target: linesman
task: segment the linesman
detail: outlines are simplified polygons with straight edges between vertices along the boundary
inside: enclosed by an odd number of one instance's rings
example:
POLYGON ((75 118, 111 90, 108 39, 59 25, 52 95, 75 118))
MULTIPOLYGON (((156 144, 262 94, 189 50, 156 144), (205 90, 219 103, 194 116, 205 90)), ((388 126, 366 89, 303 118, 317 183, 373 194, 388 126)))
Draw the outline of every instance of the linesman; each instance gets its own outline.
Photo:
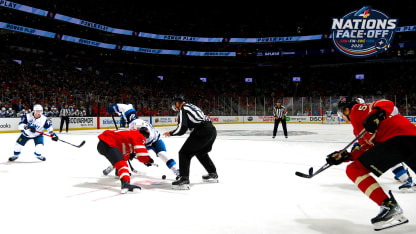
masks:
POLYGON ((278 102, 277 102, 275 107, 273 109, 273 115, 275 119, 274 126, 273 134, 272 138, 274 139, 276 136, 277 131, 279 123, 281 122, 282 124, 283 129, 285 137, 286 138, 288 138, 288 136, 286 124, 286 119, 287 111, 285 107, 280 104, 282 103, 278 102))
POLYGON ((208 154, 211 150, 217 135, 217 131, 208 117, 204 114, 200 108, 192 104, 185 102, 183 96, 179 95, 173 99, 172 109, 179 112, 178 115, 178 125, 176 129, 164 133, 165 137, 174 136, 179 136, 185 134, 188 129, 192 131, 179 152, 179 170, 180 178, 172 183, 172 189, 189 189, 189 183, 190 165, 192 157, 195 155, 202 165, 207 170, 208 175, 201 176, 203 180, 209 182, 218 182, 218 177, 215 165, 214 164, 208 154))

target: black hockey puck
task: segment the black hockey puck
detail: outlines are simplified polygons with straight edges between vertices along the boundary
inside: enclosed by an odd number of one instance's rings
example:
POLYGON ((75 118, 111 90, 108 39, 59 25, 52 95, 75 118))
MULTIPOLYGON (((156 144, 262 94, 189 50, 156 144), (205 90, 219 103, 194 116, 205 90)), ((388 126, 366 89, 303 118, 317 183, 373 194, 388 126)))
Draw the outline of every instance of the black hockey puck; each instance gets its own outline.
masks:
POLYGON ((162 178, 164 181, 166 179, 166 175, 163 175, 162 178))

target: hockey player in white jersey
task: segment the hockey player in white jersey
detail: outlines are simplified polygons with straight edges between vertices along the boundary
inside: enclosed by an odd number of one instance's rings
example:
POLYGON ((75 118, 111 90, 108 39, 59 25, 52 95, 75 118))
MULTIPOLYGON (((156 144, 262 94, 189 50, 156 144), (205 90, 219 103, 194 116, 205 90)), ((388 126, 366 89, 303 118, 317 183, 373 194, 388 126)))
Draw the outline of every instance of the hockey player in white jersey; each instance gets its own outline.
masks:
POLYGON ((5 118, 7 116, 6 109, 5 107, 2 107, 0 111, 0 118, 5 118))
POLYGON ((146 140, 146 146, 147 150, 153 150, 157 157, 161 158, 165 163, 168 168, 177 176, 179 176, 179 171, 176 167, 176 161, 168 156, 167 152, 166 147, 163 141, 160 137, 159 131, 151 124, 145 121, 138 118, 135 110, 131 104, 115 104, 106 108, 109 114, 116 113, 120 114, 126 121, 129 129, 139 129, 142 127, 146 127, 149 131, 149 136, 146 140))
POLYGON ((42 106, 38 104, 34 105, 33 112, 26 114, 23 116, 18 128, 22 133, 17 140, 14 149, 14 156, 10 157, 8 161, 15 161, 19 156, 21 152, 21 148, 30 140, 33 139, 35 144, 35 151, 34 153, 37 159, 44 161, 47 159, 42 155, 42 151, 44 144, 44 140, 43 135, 39 133, 44 131, 45 128, 53 138, 51 139, 58 142, 58 136, 54 133, 52 125, 48 118, 42 114, 43 110, 42 106))

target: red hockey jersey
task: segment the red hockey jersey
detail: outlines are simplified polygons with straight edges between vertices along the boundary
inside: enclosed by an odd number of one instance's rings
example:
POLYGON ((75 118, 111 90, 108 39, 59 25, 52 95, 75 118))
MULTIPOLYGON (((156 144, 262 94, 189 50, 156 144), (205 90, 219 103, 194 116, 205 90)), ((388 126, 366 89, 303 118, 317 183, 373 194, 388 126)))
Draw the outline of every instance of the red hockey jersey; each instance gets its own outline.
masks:
POLYGON ((123 156, 124 160, 128 160, 130 156, 130 153, 134 152, 137 158, 140 162, 145 163, 149 162, 150 158, 149 159, 149 154, 145 146, 145 142, 146 140, 144 136, 137 130, 121 129, 116 130, 107 130, 100 134, 98 138, 106 143, 111 147, 115 147, 119 149, 123 156))
POLYGON ((363 103, 354 105, 351 111, 350 115, 351 123, 353 127, 353 132, 355 136, 359 135, 364 129, 363 123, 367 117, 378 110, 373 107, 378 107, 386 112, 386 119, 380 122, 378 128, 376 132, 372 134, 367 132, 359 141, 361 146, 361 150, 355 151, 352 152, 352 159, 356 159, 364 152, 378 143, 384 142, 391 138, 401 135, 416 135, 416 126, 413 124, 406 118, 398 113, 397 108, 395 111, 394 103, 390 101, 386 100, 378 100, 372 103, 363 103))

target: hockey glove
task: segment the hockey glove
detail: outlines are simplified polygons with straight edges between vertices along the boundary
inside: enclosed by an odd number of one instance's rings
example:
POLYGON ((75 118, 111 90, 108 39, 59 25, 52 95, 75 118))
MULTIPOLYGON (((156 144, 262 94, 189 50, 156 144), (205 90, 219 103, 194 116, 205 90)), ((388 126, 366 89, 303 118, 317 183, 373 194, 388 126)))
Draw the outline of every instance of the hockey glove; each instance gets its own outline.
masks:
POLYGON ((106 108, 108 113, 110 114, 115 113, 116 113, 115 106, 116 108, 116 103, 115 105, 107 106, 107 108, 106 108))
POLYGON ((374 109, 366 119, 363 123, 364 128, 370 133, 374 133, 378 128, 380 121, 386 119, 386 115, 385 111, 378 107, 374 107, 374 109))
POLYGON ((30 122, 27 126, 29 130, 30 129, 31 132, 34 133, 36 132, 36 125, 35 125, 31 123, 30 122))
POLYGON ((130 159, 130 161, 134 159, 135 157, 136 159, 136 154, 137 153, 134 152, 130 153, 129 161, 130 159))
POLYGON ((346 151, 335 151, 327 156, 326 160, 328 164, 333 165, 338 165, 350 158, 352 156, 346 151))
POLYGON ((52 133, 51 136, 53 141, 58 141, 59 137, 55 134, 57 133, 52 133))
POLYGON ((148 167, 153 166, 151 165, 155 162, 154 161, 151 157, 149 157, 149 161, 146 163, 143 164, 146 165, 148 167))

